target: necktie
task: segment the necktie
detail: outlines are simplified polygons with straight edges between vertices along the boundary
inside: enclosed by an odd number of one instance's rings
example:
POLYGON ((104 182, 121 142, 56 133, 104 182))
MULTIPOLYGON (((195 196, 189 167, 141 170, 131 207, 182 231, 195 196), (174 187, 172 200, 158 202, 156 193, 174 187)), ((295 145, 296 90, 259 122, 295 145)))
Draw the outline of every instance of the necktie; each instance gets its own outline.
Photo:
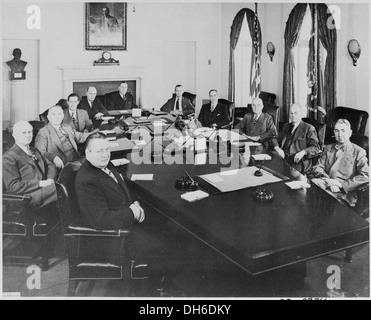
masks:
POLYGON ((108 168, 104 168, 103 171, 108 175, 117 183, 118 183, 117 179, 116 178, 112 172, 112 170, 111 172, 108 168))
POLYGON ((258 115, 255 114, 254 117, 253 122, 254 126, 258 120, 259 116, 258 118, 258 115))
POLYGON ((179 99, 177 99, 176 104, 176 110, 180 110, 179 99))
POLYGON ((75 113, 73 111, 71 114, 71 118, 74 123, 76 121, 75 117, 75 113))
POLYGON ((61 125, 59 128, 59 130, 63 135, 67 136, 67 134, 63 128, 62 127, 61 125))

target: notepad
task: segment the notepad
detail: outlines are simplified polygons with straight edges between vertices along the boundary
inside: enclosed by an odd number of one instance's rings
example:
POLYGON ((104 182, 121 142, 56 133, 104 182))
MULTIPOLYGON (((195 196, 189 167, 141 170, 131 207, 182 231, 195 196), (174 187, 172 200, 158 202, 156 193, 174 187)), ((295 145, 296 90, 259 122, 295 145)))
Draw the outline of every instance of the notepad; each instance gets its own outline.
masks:
POLYGON ((209 194, 203 191, 199 190, 196 191, 188 192, 184 194, 181 195, 181 198, 189 202, 193 202, 201 200, 208 197, 209 195, 209 194))
POLYGON ((270 155, 266 154, 259 154, 255 155, 251 155, 252 158, 257 161, 270 160, 272 159, 270 155))
POLYGON ((148 181, 153 180, 153 174, 133 174, 131 178, 132 181, 148 181))
POLYGON ((305 188, 309 188, 311 187, 310 184, 304 181, 293 181, 285 183, 285 184, 293 190, 301 189, 305 188))
POLYGON ((133 108, 132 111, 132 117, 141 117, 142 113, 142 110, 139 108, 133 108))
POLYGON ((105 116, 101 118, 102 120, 106 121, 115 119, 115 117, 111 116, 105 116))
POLYGON ((119 159, 111 160, 112 164, 115 166, 120 166, 130 163, 130 160, 129 160, 125 158, 123 158, 119 159))

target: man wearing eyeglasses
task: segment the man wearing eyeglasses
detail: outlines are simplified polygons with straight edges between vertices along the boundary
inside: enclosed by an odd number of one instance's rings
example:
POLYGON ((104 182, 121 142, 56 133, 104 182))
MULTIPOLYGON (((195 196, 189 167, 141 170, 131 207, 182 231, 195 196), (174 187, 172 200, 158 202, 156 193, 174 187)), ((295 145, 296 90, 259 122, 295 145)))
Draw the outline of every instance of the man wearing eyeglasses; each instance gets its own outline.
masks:
POLYGON ((355 206, 357 200, 357 196, 356 192, 357 188, 369 182, 369 174, 368 161, 366 155, 366 151, 362 148, 349 141, 352 134, 351 126, 348 120, 344 119, 340 119, 335 123, 334 132, 336 143, 325 146, 324 151, 317 165, 313 167, 310 173, 315 177, 312 181, 335 197, 345 200, 351 206, 355 206))

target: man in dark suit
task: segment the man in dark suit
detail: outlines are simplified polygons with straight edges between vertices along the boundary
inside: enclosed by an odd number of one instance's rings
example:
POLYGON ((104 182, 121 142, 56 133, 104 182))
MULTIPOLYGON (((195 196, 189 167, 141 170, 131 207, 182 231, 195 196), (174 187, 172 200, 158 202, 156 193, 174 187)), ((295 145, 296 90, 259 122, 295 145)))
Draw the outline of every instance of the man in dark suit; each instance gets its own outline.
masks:
POLYGON ((277 140, 273 139, 272 141, 275 151, 290 165, 302 173, 306 172, 311 168, 312 164, 311 158, 319 153, 320 153, 319 142, 315 128, 313 126, 302 121, 302 115, 301 106, 297 104, 293 104, 290 109, 289 115, 290 123, 286 123, 279 134, 277 140))
POLYGON ((93 123, 99 120, 104 116, 108 116, 109 115, 107 109, 106 109, 98 98, 96 98, 97 92, 96 88, 94 87, 89 87, 86 93, 86 97, 83 97, 77 107, 79 109, 85 110, 87 112, 90 119, 93 123))
POLYGON ((211 127, 215 129, 218 129, 225 125, 230 123, 229 115, 229 111, 227 107, 218 103, 218 94, 217 90, 213 89, 209 91, 210 102, 202 106, 198 119, 201 123, 203 127, 211 127))
MULTIPOLYGON (((103 134, 99 133, 94 133, 86 140, 86 158, 77 174, 75 184, 79 206, 88 223, 93 227, 97 229, 131 229, 124 248, 126 255, 130 260, 141 261, 148 263, 151 270, 156 274, 160 273, 166 270, 167 273, 172 272, 177 268, 179 261, 171 260, 167 259, 167 255, 174 257, 163 240, 153 235, 146 231, 145 215, 144 210, 141 206, 138 201, 133 201, 123 178, 110 161, 110 144, 103 134)), ((160 233, 162 232, 160 224, 156 226, 160 233)), ((176 242, 177 239, 171 239, 176 242)))
POLYGON ((92 130, 93 126, 93 122, 89 118, 88 114, 85 110, 77 109, 79 102, 79 98, 77 94, 73 93, 69 95, 67 100, 68 104, 68 109, 64 109, 64 116, 63 123, 70 125, 72 129, 73 129, 79 132, 88 132, 92 130))
POLYGON ((30 203, 31 207, 39 208, 50 204, 58 200, 56 188, 54 183, 57 173, 55 166, 41 155, 37 149, 29 146, 32 139, 32 127, 27 121, 19 121, 13 127, 13 136, 16 144, 3 155, 3 184, 6 192, 22 195, 29 195, 33 198, 30 203))
POLYGON ((121 82, 119 88, 118 86, 118 91, 113 94, 112 93, 111 99, 108 106, 108 110, 125 110, 134 108, 138 108, 132 95, 130 92, 127 92, 128 88, 128 86, 126 82, 121 82))
POLYGON ((256 98, 252 100, 252 107, 253 113, 246 114, 241 122, 237 124, 235 128, 239 130, 240 134, 245 134, 250 140, 263 142, 267 148, 269 141, 277 136, 277 130, 274 123, 272 116, 266 113, 262 113, 263 107, 263 102, 260 98, 256 98))
POLYGON ((175 96, 170 99, 162 106, 160 110, 169 113, 176 115, 181 114, 186 117, 191 114, 194 114, 195 110, 194 106, 190 100, 182 96, 183 94, 183 86, 178 84, 175 88, 175 96))
POLYGON ((57 105, 50 107, 47 118, 48 117, 49 122, 46 126, 39 130, 35 140, 35 147, 42 153, 44 157, 55 164, 57 168, 61 169, 66 163, 79 160, 79 156, 77 143, 83 143, 90 133, 84 133, 78 132, 70 127, 69 125, 62 123, 64 116, 63 109, 57 105))

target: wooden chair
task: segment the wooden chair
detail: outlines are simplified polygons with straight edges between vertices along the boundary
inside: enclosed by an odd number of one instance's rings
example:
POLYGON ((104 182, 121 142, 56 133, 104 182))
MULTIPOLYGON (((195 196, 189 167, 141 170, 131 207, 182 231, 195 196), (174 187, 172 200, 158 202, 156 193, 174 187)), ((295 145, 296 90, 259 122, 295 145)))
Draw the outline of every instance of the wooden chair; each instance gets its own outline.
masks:
POLYGON ((33 138, 30 144, 30 146, 34 147, 36 135, 37 135, 38 131, 46 125, 47 124, 43 121, 31 120, 33 121, 29 121, 29 122, 33 128, 33 138))
POLYGON ((263 102, 267 102, 273 105, 275 105, 276 99, 276 95, 272 93, 261 91, 259 95, 259 98, 263 100, 263 102))
POLYGON ((222 126, 221 129, 227 129, 231 130, 233 128, 234 122, 234 118, 235 108, 234 103, 226 99, 224 99, 220 98, 219 100, 218 98, 218 103, 225 106, 228 110, 230 121, 227 125, 222 126))
POLYGON ((351 128, 354 134, 359 134, 364 135, 369 115, 368 112, 351 108, 339 106, 334 109, 334 123, 339 119, 346 119, 350 122, 351 126, 351 128))
POLYGON ((136 279, 141 280, 147 279, 148 267, 146 264, 138 264, 133 261, 126 260, 122 262, 122 257, 123 243, 131 231, 122 229, 112 230, 99 230, 90 227, 80 212, 77 201, 75 189, 75 177, 81 165, 78 161, 66 165, 63 169, 57 183, 57 187, 64 195, 62 203, 65 215, 63 218, 65 243, 69 266, 69 275, 68 296, 75 296, 79 282, 88 280, 93 281, 106 279, 129 280, 130 288, 130 292, 136 284, 130 281, 136 279))
POLYGON ((60 232, 61 223, 58 206, 55 203, 36 210, 31 208, 29 204, 32 199, 30 195, 20 195, 5 193, 3 195, 3 238, 9 240, 9 246, 3 246, 3 257, 4 263, 17 263, 29 265, 31 259, 34 263, 41 264, 42 270, 46 272, 49 268, 49 261, 55 245, 57 237, 60 232), (13 247, 13 243, 19 239, 21 243, 13 247), (41 257, 41 261, 37 260, 41 257))

